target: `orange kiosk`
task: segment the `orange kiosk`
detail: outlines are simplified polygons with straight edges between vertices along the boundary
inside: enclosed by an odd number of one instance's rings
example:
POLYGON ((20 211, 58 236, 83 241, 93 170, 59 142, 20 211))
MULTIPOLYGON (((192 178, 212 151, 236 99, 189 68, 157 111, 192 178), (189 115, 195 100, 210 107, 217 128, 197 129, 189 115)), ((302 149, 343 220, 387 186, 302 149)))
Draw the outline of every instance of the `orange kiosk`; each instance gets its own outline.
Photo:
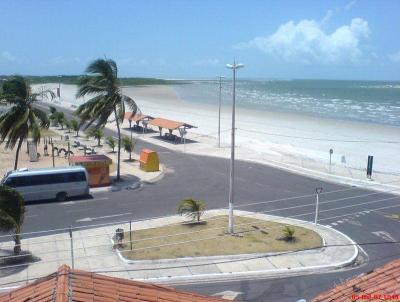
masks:
POLYGON ((109 168, 113 161, 108 157, 104 155, 87 155, 85 156, 71 156, 69 160, 70 165, 75 166, 79 165, 85 167, 89 175, 89 187, 97 187, 106 186, 110 185, 109 168))
POLYGON ((157 152, 154 151, 149 149, 144 149, 141 151, 140 158, 140 168, 145 171, 148 172, 154 172, 159 171, 159 160, 157 152))

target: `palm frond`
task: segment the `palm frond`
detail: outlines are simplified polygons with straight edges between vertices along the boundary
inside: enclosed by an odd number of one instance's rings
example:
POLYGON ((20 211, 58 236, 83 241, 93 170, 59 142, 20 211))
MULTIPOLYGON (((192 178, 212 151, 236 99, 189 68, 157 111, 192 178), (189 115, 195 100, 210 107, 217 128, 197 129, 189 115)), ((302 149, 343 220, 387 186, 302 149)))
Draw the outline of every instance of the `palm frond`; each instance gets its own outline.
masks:
POLYGON ((50 124, 50 120, 48 117, 47 113, 37 108, 35 108, 34 107, 33 112, 39 121, 39 126, 42 128, 49 128, 50 124))

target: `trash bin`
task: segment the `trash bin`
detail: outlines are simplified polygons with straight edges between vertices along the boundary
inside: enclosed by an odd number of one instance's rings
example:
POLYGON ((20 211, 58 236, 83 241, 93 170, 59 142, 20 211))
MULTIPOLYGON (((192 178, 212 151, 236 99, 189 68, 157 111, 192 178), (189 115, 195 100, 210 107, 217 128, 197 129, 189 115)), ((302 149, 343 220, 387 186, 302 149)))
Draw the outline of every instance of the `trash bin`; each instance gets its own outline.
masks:
POLYGON ((119 242, 117 243, 121 243, 124 238, 124 230, 121 228, 117 228, 116 231, 116 235, 115 233, 116 239, 119 242))

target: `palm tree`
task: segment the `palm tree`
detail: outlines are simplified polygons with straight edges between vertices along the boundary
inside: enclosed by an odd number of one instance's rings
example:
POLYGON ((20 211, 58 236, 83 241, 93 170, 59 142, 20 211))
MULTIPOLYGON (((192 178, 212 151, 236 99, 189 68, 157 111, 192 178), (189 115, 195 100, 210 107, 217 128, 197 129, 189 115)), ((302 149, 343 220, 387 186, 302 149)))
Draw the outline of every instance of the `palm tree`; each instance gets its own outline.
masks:
POLYGON ((52 114, 52 115, 54 119, 54 121, 56 125, 60 125, 62 130, 63 130, 65 121, 65 116, 63 112, 56 112, 52 114))
POLYGON ((200 218, 201 216, 204 212, 205 208, 205 204, 203 201, 199 201, 192 199, 185 199, 180 202, 177 212, 178 214, 188 216, 186 217, 190 217, 194 220, 197 220, 197 222, 200 222, 200 218))
POLYGON ((127 137, 123 137, 122 140, 122 144, 126 152, 129 152, 129 161, 133 160, 131 156, 134 148, 134 144, 132 140, 131 139, 127 137))
POLYGON ((101 128, 105 126, 110 116, 113 115, 116 123, 118 135, 118 151, 117 174, 117 180, 120 180, 120 163, 121 139, 120 124, 123 120, 125 112, 125 105, 127 105, 134 116, 138 109, 134 100, 127 96, 122 94, 118 77, 118 72, 116 63, 112 60, 108 59, 97 59, 89 64, 86 69, 86 73, 91 74, 81 78, 78 85, 77 97, 91 96, 90 100, 79 106, 76 112, 81 119, 83 123, 87 122, 85 126, 86 129, 94 123, 101 128))
POLYGON ((21 251, 21 233, 25 210, 25 206, 23 197, 14 189, 6 186, 0 185, 0 229, 3 231, 14 231, 13 239, 15 243, 14 248, 14 254, 19 254, 21 251))
POLYGON ((70 120, 64 119, 64 124, 67 130, 67 133, 70 133, 71 131, 71 122, 69 121, 70 120))
POLYGON ((108 136, 106 140, 106 143, 110 146, 108 147, 112 148, 112 153, 116 152, 114 151, 116 142, 115 141, 114 137, 110 136, 108 136))
POLYGON ((87 131, 88 137, 92 137, 98 140, 98 146, 101 146, 101 142, 100 144, 101 139, 104 135, 103 131, 101 129, 95 128, 91 128, 87 131))
POLYGON ((73 119, 70 121, 71 127, 71 129, 74 131, 76 131, 76 137, 80 136, 79 135, 80 125, 77 120, 73 119))
POLYGON ((17 143, 16 158, 15 156, 14 170, 17 170, 19 154, 23 141, 28 138, 28 133, 30 133, 34 143, 37 143, 40 139, 40 128, 48 128, 50 123, 46 113, 39 109, 34 107, 34 104, 39 101, 39 98, 48 97, 49 94, 52 100, 54 97, 54 93, 49 90, 45 90, 38 93, 32 93, 30 85, 23 77, 16 76, 3 82, 2 89, 0 96, 0 102, 4 104, 10 105, 9 109, 0 116, 0 144, 6 141, 5 146, 7 148, 13 149, 17 143))
POLYGON ((283 239, 286 241, 294 241, 295 239, 295 235, 294 237, 295 231, 294 227, 286 226, 285 227, 282 231, 283 235, 283 239))

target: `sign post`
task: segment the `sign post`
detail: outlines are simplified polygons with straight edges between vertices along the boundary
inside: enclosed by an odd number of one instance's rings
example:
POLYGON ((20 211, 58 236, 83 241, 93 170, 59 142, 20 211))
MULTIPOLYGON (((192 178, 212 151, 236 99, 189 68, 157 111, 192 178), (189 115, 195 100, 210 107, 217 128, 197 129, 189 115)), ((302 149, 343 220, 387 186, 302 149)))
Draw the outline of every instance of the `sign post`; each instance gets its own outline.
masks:
POLYGON ((371 179, 372 177, 373 160, 373 156, 369 155, 368 157, 367 170, 367 178, 371 179))

